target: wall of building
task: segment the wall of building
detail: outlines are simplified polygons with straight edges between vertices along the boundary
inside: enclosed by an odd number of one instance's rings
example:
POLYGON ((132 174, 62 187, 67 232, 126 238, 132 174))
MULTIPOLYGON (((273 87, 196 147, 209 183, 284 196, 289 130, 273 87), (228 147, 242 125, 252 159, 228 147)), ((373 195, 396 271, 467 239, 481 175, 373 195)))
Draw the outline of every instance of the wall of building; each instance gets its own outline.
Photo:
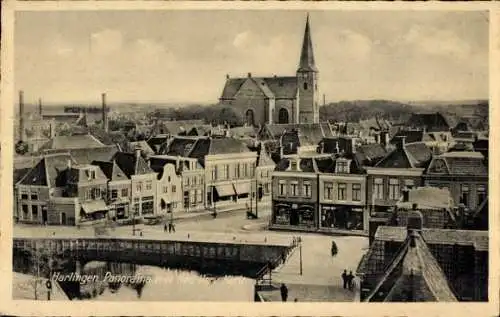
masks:
POLYGON ((47 202, 50 196, 48 187, 40 186, 35 186, 17 185, 16 194, 16 216, 19 222, 38 223, 43 223, 43 214, 47 207, 47 202), (24 210, 28 212, 24 212, 24 210))
POLYGON ((296 99, 276 99, 275 104, 275 108, 273 122, 275 123, 279 123, 279 112, 281 108, 287 109, 288 113, 289 123, 296 123, 298 110, 297 108, 297 104, 296 99))
POLYGON ((136 216, 150 215, 151 216, 156 214, 156 173, 149 173, 151 174, 136 175, 132 175, 131 180, 132 191, 131 206, 132 210, 136 213, 136 216), (144 210, 144 203, 151 205, 152 202, 152 212, 144 210))
POLYGON ((481 203, 478 196, 479 192, 478 189, 481 185, 485 190, 485 196, 489 195, 488 194, 488 177, 483 177, 471 176, 460 178, 454 178, 446 175, 440 176, 432 176, 426 175, 424 183, 428 186, 443 188, 448 188, 450 192, 455 205, 455 206, 459 206, 462 193, 462 186, 467 184, 469 191, 468 205, 467 207, 471 210, 475 210, 481 203))
POLYGON ((79 224, 80 220, 79 212, 80 208, 76 198, 67 198, 58 197, 52 198, 48 201, 48 225, 72 225, 79 224), (66 221, 63 221, 65 217, 66 221))
POLYGON ((182 205, 182 181, 180 176, 176 174, 175 164, 165 164, 163 168, 163 173, 161 178, 157 180, 156 199, 156 214, 164 216, 171 212, 175 213, 183 210, 182 205), (166 204, 162 203, 162 198, 163 200, 166 204))
POLYGON ((254 125, 263 125, 267 123, 269 107, 269 101, 262 91, 253 80, 246 80, 242 85, 237 93, 231 103, 231 108, 239 114, 244 121, 247 109, 253 109, 254 119, 254 125))
POLYGON ((130 217, 130 211, 131 191, 132 189, 130 180, 123 180, 121 181, 110 181, 108 184, 108 189, 107 198, 110 205, 110 209, 108 215, 109 218, 111 219, 115 218, 126 219, 130 217), (117 215, 117 207, 124 207, 124 215, 117 215), (113 197, 113 194, 116 190, 116 197, 113 197))

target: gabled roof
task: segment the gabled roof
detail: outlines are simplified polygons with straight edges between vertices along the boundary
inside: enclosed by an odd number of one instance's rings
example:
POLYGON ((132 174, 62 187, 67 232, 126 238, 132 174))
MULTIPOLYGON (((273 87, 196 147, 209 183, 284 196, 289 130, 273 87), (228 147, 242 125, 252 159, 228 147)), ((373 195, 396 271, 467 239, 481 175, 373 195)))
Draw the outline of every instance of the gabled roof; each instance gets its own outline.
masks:
POLYGON ((481 175, 488 176, 488 169, 484 157, 480 152, 458 151, 454 151, 452 152, 448 152, 435 157, 429 166, 427 173, 432 174, 436 173, 440 174, 445 173, 452 175, 481 175), (444 165, 445 169, 438 170, 436 167, 437 161, 444 161, 444 165))
MULTIPOLYGON (((279 77, 275 77, 250 77, 250 78, 255 84, 259 86, 262 92, 267 98, 284 99, 295 99, 297 95, 297 76, 279 77)), ((220 100, 227 100, 234 99, 244 82, 249 79, 249 77, 244 78, 227 78, 220 100)))
POLYGON ((117 181, 126 180, 128 179, 124 172, 119 168, 115 161, 110 162, 100 161, 93 161, 92 164, 93 165, 99 166, 102 171, 109 181, 117 181))
POLYGON ((135 153, 130 153, 118 152, 114 155, 113 159, 121 170, 122 170, 129 179, 133 175, 140 175, 154 173, 154 172, 148 165, 144 159, 140 156, 137 157, 135 153))
POLYGON ((142 152, 148 156, 154 155, 155 153, 153 150, 146 141, 143 140, 141 141, 130 142, 130 147, 131 149, 140 148, 142 152))
POLYGON ((68 150, 51 150, 46 152, 50 154, 61 153, 69 153, 78 164, 89 164, 93 161, 97 160, 102 161, 109 161, 119 150, 116 145, 107 146, 96 148, 76 148, 68 150))
POLYGON ((376 143, 370 144, 364 144, 357 147, 355 155, 358 161, 362 164, 367 166, 371 166, 375 164, 375 163, 379 161, 387 155, 387 152, 384 147, 380 144, 376 143))
POLYGON ((89 134, 84 135, 57 136, 56 136, 42 146, 39 150, 41 153, 45 150, 66 150, 80 148, 95 148, 104 147, 105 145, 93 136, 89 134))
POLYGON ((75 163, 73 159, 69 153, 59 153, 57 154, 46 155, 17 183, 24 185, 42 186, 55 187, 59 187, 65 185, 65 173, 62 173, 67 170, 69 161, 75 163))
MULTIPOLYGON (((429 244, 455 245, 454 244, 465 246, 473 246, 478 251, 488 251, 488 232, 480 230, 463 230, 451 229, 429 228, 423 228, 421 234, 424 240, 429 244)), ((406 227, 384 226, 379 226, 375 234, 375 240, 386 241, 396 241, 401 242, 406 239, 407 231, 406 227)))
POLYGON ((426 167, 428 162, 432 159, 432 151, 423 143, 410 143, 403 146, 399 146, 391 152, 385 157, 376 164, 375 167, 392 168, 419 168, 426 167))
POLYGON ((318 144, 323 138, 331 137, 335 137, 328 123, 325 122, 321 123, 314 123, 292 124, 273 124, 265 125, 262 129, 261 134, 268 134, 271 139, 277 139, 287 131, 298 130, 300 133, 303 142, 310 143, 318 144))
POLYGON ((430 132, 443 131, 448 131, 456 125, 451 122, 452 119, 438 112, 434 112, 430 113, 413 113, 409 120, 407 121, 406 126, 412 127, 423 128, 430 132))
POLYGON ((457 298, 453 292, 443 271, 437 261, 432 254, 422 236, 414 231, 409 233, 401 248, 376 284, 376 286, 364 300, 368 302, 374 301, 395 302, 421 302, 425 301, 456 302, 457 298))
POLYGON ((266 148, 265 146, 261 144, 259 148, 260 148, 259 151, 257 158, 257 167, 267 167, 265 166, 273 167, 276 165, 267 152, 266 148))
POLYGON ((232 138, 222 137, 224 138, 199 138, 194 144, 188 156, 193 158, 197 158, 204 167, 204 158, 208 155, 231 154, 251 152, 245 144, 245 143, 239 140, 232 138))
POLYGON ((408 143, 420 142, 429 141, 433 141, 429 135, 422 130, 400 130, 393 136, 390 142, 392 144, 398 144, 400 141, 400 137, 405 137, 405 142, 408 143))
POLYGON ((319 171, 318 167, 316 162, 317 158, 311 157, 300 157, 296 158, 283 158, 276 164, 275 171, 287 171, 290 166, 290 162, 293 160, 298 160, 298 167, 301 172, 314 173, 318 173, 319 171))
POLYGON ((97 180, 106 181, 107 177, 99 167, 99 166, 85 164, 81 165, 74 166, 69 170, 67 172, 67 181, 71 183, 82 183, 93 182, 97 180), (95 172, 95 179, 90 179, 88 173, 89 169, 95 172))
POLYGON ((176 136, 165 146, 160 149, 159 154, 163 155, 178 156, 188 156, 190 151, 195 143, 199 138, 193 137, 182 137, 176 136))

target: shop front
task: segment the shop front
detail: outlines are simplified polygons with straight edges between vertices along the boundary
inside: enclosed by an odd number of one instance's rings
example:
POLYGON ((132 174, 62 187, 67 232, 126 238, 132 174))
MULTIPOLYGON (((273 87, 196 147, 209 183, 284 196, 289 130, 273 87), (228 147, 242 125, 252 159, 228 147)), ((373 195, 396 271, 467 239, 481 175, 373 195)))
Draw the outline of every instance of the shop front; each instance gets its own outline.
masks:
POLYGON ((289 203, 281 202, 275 202, 273 205, 273 224, 279 225, 299 227, 308 228, 315 228, 315 205, 313 204, 289 203))
POLYGON ((320 209, 320 227, 325 228, 349 230, 364 230, 364 211, 362 207, 346 205, 329 205, 323 204, 320 209))

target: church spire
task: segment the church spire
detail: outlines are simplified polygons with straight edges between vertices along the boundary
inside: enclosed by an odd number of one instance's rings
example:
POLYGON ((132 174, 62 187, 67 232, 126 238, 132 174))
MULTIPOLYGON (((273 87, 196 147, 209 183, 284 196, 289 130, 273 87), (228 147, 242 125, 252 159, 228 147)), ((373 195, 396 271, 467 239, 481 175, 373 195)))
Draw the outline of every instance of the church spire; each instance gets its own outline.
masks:
POLYGON ((307 14, 306 24, 305 29, 300 60, 299 67, 297 71, 300 72, 309 72, 311 71, 316 72, 318 71, 315 64, 314 56, 311 37, 310 32, 309 18, 309 14, 307 14))

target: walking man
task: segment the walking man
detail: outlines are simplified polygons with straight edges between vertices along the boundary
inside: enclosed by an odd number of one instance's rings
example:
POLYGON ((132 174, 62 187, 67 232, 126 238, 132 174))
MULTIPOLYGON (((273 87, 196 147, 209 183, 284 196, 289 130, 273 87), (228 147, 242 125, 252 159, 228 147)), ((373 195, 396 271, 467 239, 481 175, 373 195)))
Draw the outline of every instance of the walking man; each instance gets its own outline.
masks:
POLYGON ((164 224, 164 232, 168 231, 167 230, 167 224, 164 224))
POLYGON ((171 224, 172 232, 175 233, 175 227, 174 223, 171 224))
POLYGON ((347 276, 347 281, 349 290, 353 291, 354 281, 354 276, 351 270, 347 276))
POLYGON ((341 276, 343 281, 343 288, 346 289, 347 287, 347 270, 344 270, 341 276))
POLYGON ((283 302, 286 302, 288 297, 288 289, 284 283, 283 283, 280 288, 281 298, 283 302))

